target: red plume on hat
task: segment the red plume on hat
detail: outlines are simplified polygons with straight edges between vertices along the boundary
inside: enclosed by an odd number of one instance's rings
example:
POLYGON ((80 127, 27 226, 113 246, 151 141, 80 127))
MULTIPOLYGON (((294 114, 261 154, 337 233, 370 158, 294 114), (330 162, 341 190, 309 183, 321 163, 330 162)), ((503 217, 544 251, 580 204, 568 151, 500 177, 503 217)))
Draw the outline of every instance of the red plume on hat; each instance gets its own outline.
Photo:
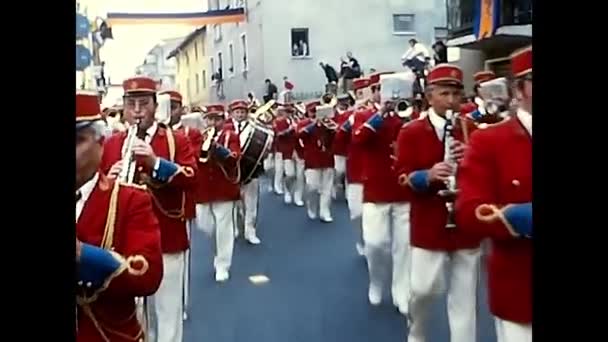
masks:
POLYGON ((286 80, 284 83, 285 88, 288 90, 293 90, 294 86, 291 82, 286 80))

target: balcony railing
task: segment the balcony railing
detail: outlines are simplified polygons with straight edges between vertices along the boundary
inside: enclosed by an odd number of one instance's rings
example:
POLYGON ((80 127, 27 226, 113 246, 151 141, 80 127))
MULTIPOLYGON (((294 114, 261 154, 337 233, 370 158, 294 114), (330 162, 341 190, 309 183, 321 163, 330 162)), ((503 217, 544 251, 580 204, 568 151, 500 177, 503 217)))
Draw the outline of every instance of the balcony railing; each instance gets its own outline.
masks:
MULTIPOLYGON (((449 38, 459 37, 473 33, 475 17, 475 7, 477 0, 448 0, 448 4, 447 8, 448 14, 448 20, 449 38)), ((514 25, 526 25, 532 23, 532 0, 501 0, 501 14, 499 26, 514 25)))

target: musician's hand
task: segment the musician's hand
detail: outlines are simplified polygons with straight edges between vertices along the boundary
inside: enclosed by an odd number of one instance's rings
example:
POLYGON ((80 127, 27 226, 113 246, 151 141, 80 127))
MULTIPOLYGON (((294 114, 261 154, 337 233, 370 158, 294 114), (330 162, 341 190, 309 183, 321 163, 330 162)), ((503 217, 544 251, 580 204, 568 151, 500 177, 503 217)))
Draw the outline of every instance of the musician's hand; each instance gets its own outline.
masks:
POLYGON ((451 152, 453 157, 455 161, 459 163, 462 159, 464 157, 464 153, 466 149, 466 145, 464 143, 455 140, 451 148, 451 152))
POLYGON ((453 170, 452 166, 447 163, 443 162, 442 162, 435 164, 429 171, 429 181, 445 181, 449 178, 448 177, 452 175, 452 170, 453 170))
POLYGON ((136 139, 133 146, 132 150, 135 156, 144 157, 144 162, 148 168, 152 169, 154 166, 157 158, 152 148, 149 144, 144 141, 140 139, 136 139))
POLYGON ((118 177, 118 176, 122 170, 122 160, 120 160, 114 164, 110 169, 107 176, 108 176, 108 178, 114 179, 118 177))

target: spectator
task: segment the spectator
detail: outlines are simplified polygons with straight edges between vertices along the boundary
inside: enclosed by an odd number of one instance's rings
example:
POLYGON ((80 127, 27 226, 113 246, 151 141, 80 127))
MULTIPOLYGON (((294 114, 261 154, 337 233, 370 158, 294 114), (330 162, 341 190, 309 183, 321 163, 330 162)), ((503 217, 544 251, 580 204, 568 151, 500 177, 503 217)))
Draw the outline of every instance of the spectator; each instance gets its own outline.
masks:
POLYGON ((299 41, 300 55, 303 56, 308 56, 309 54, 308 47, 307 43, 302 40, 299 41))
POLYGON ((272 83, 270 79, 266 79, 265 81, 266 89, 266 93, 263 97, 264 103, 266 103, 274 99, 276 100, 278 90, 275 84, 272 83))
POLYGON ((335 69, 330 65, 325 63, 322 61, 320 61, 319 64, 324 71, 325 75, 328 84, 332 83, 337 84, 338 80, 338 76, 335 69))
POLYGON ((350 67, 353 73, 352 75, 353 77, 351 78, 357 78, 362 76, 362 73, 360 65, 357 59, 353 57, 353 55, 351 51, 347 52, 347 56, 350 67))
POLYGON ((443 42, 441 41, 437 41, 432 47, 432 48, 434 52, 433 56, 435 61, 435 65, 443 63, 448 63, 447 54, 447 48, 443 42))
POLYGON ((410 68, 415 72, 424 70, 427 63, 427 61, 430 57, 428 49, 425 47, 415 39, 410 39, 409 42, 410 48, 406 51, 402 57, 402 64, 410 68))
POLYGON ((287 77, 283 78, 284 83, 284 87, 280 94, 279 93, 278 102, 283 104, 287 103, 291 103, 293 100, 293 95, 292 91, 294 88, 294 84, 289 81, 287 77))

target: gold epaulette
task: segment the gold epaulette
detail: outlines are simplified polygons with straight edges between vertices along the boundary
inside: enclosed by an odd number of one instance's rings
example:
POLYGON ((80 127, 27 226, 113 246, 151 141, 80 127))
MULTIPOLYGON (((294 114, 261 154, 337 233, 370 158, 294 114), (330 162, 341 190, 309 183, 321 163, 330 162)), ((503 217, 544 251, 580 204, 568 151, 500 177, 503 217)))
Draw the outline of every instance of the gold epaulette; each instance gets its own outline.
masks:
POLYGON ((144 184, 127 183, 123 182, 119 182, 120 185, 123 186, 135 188, 143 191, 147 191, 147 186, 144 184))

